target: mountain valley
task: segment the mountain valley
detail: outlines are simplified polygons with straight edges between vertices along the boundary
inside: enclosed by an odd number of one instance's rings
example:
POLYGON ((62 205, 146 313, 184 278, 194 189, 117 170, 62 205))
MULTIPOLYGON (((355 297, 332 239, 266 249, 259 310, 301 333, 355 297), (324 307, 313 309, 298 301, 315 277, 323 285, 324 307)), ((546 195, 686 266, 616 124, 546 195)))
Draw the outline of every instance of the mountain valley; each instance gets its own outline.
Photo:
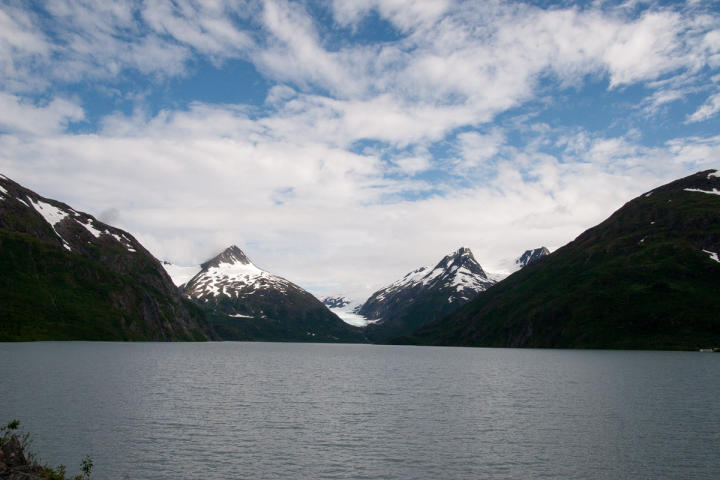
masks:
POLYGON ((507 261, 509 275, 484 271, 467 246, 450 253, 433 266, 419 267, 360 302, 338 294, 320 299, 288 280, 257 267, 239 247, 232 245, 200 266, 180 266, 157 260, 131 235, 57 201, 43 197, 0 175, 0 340, 226 340, 385 343, 518 347, 693 349, 720 344, 720 326, 718 322, 720 279, 720 175, 711 169, 661 186, 632 200, 608 218, 553 253, 544 247, 528 250, 514 260, 507 261))

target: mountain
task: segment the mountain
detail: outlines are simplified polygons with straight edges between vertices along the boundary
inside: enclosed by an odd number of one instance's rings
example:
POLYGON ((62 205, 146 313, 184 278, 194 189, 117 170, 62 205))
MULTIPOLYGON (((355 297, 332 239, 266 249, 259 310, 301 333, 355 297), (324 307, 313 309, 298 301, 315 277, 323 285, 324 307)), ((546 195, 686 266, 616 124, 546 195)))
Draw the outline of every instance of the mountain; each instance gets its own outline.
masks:
POLYGON ((347 297, 340 295, 335 295, 322 298, 321 302, 346 323, 358 327, 364 327, 371 323, 374 323, 358 313, 362 305, 359 303, 347 297))
POLYGON ((487 272, 489 278, 498 282, 506 278, 513 273, 547 256, 550 252, 545 246, 533 249, 527 250, 521 255, 515 258, 507 258, 498 262, 496 266, 496 269, 491 272, 487 272))
POLYGON ((366 335, 374 341, 383 341, 392 337, 412 332, 417 328, 455 310, 472 299, 475 295, 491 286, 494 282, 486 273, 475 259, 470 249, 463 247, 445 257, 434 267, 421 267, 409 273, 399 280, 377 291, 363 304, 357 313, 376 322, 367 326, 366 335))
POLYGON ((541 247, 536 249, 531 250, 527 250, 519 257, 515 261, 516 270, 526 267, 528 265, 533 263, 546 256, 551 252, 545 247, 541 247))
POLYGON ((182 287, 183 293, 200 305, 210 316, 218 333, 226 340, 239 340, 345 342, 361 342, 366 340, 361 330, 346 324, 310 293, 289 281, 259 268, 234 244, 212 259, 202 264, 200 271, 182 287))
POLYGON ((720 174, 713 169, 680 179, 646 193, 630 201, 600 224, 584 232, 573 241, 537 262, 526 267, 489 289, 459 311, 424 327, 401 341, 421 344, 520 347, 683 349, 720 346, 720 209, 720 174))
POLYGON ((208 340, 216 337, 200 310, 182 297, 158 261, 129 233, 106 224, 63 203, 43 197, 0 174, 0 341, 37 340, 208 340))

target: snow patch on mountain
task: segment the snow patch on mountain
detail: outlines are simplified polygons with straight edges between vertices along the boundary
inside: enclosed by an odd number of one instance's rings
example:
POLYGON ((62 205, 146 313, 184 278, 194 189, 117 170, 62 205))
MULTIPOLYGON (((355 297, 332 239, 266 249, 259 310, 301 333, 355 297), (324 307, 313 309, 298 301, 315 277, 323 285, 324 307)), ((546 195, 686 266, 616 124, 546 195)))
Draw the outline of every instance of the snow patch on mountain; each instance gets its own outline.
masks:
MULTIPOLYGON (((420 299, 434 298, 433 302, 440 302, 459 306, 465 303, 495 283, 476 261, 469 248, 463 247, 446 256, 433 267, 429 266, 421 267, 410 272, 400 279, 377 291, 366 301, 358 312, 359 313, 380 323, 393 322, 396 317, 403 315, 420 299)), ((446 311, 448 307, 441 307, 441 310, 446 311)))
POLYGON ((110 236, 131 253, 136 253, 139 244, 121 230, 104 224, 88 214, 76 211, 68 206, 52 200, 43 199, 33 192, 24 189, 0 174, 0 177, 8 182, 4 185, 0 185, 0 199, 4 196, 14 200, 39 214, 52 229, 55 234, 61 241, 63 247, 69 251, 82 252, 86 244, 93 243, 84 236, 78 237, 77 232, 68 218, 81 226, 96 239, 100 239, 104 235, 110 236))
MULTIPOLYGON (((43 217, 63 243, 63 247, 69 251, 73 251, 72 250, 68 243, 60 234, 55 227, 59 223, 69 215, 68 213, 52 205, 40 200, 33 201, 30 197, 29 200, 35 210, 43 217)), ((23 203, 27 206, 23 201, 23 203)))
POLYGON ((710 191, 706 190, 691 188, 686 188, 683 190, 690 192, 696 192, 709 194, 720 195, 720 190, 714 188, 710 191))
POLYGON ((45 220, 54 229, 55 225, 68 216, 68 213, 52 205, 40 200, 34 201, 30 198, 29 200, 35 209, 45 220))
POLYGON ((103 232, 94 227, 91 220, 89 218, 87 223, 81 222, 77 222, 79 223, 94 236, 97 238, 101 237, 100 236, 103 232))
MULTIPOLYGON (((434 267, 424 266, 410 272, 403 277, 376 293, 376 299, 381 301, 399 291, 419 286, 423 288, 433 288, 441 285, 453 287, 456 292, 468 291, 468 295, 472 295, 487 288, 492 282, 476 261, 468 248, 463 247, 449 254, 434 267)), ((467 295, 461 295, 458 297, 466 299, 467 295)))
POLYGON ((330 309, 330 311, 337 315, 342 321, 350 325, 358 327, 365 327, 371 324, 378 322, 378 320, 371 320, 362 315, 355 313, 345 311, 336 309, 330 309))
POLYGON ((272 289, 284 293, 290 287, 295 288, 293 284, 284 278, 279 277, 259 268, 251 262, 239 248, 232 246, 210 261, 202 265, 201 271, 191 278, 187 283, 188 294, 196 298, 206 300, 211 297, 225 296, 237 298, 245 297, 259 290, 272 289))
POLYGON ((351 299, 342 295, 331 295, 321 299, 322 303, 327 307, 342 320, 347 324, 358 327, 364 327, 370 324, 377 322, 377 320, 371 320, 360 314, 358 312, 362 305, 361 303, 351 299))
POLYGON ((713 260, 720 263, 720 258, 718 255, 718 253, 706 250, 703 249, 703 252, 707 253, 710 257, 713 260))

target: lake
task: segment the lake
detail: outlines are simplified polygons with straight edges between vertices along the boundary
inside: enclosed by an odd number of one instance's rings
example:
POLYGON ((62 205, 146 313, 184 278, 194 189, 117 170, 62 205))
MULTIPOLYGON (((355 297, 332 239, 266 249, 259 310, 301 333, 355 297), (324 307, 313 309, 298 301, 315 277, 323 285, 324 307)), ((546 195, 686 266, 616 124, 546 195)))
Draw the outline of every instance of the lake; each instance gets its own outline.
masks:
POLYGON ((717 478, 720 467, 720 355, 711 353, 440 348, 395 346, 263 343, 145 343, 39 342, 0 345, 0 423, 17 417, 34 438, 32 447, 49 465, 66 464, 69 472, 76 473, 85 454, 94 458, 96 479, 289 479, 560 479, 717 478))

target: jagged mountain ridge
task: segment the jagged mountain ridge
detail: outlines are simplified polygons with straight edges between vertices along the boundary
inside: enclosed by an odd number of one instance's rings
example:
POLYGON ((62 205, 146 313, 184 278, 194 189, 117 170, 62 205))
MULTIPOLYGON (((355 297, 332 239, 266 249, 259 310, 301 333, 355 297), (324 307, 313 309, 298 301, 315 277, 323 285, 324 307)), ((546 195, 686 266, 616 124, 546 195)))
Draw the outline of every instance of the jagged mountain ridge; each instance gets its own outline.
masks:
POLYGON ((527 250, 519 257, 514 261, 517 270, 521 269, 535 262, 548 255, 551 252, 545 247, 542 247, 530 250, 527 250))
POLYGON ((209 313, 219 334, 229 340, 310 341, 366 341, 360 330, 346 324, 311 294, 292 282, 257 267, 236 245, 229 247, 215 257, 202 264, 200 271, 182 287, 183 293, 196 302, 209 313))
POLYGON ((183 299, 159 262, 129 233, 101 222, 91 215, 76 210, 64 203, 43 197, 0 174, 0 305, 0 338, 8 340, 198 340, 216 338, 200 311, 183 299))
POLYGON ((647 192, 630 201, 600 224, 584 232, 573 241, 539 261, 519 271, 480 295, 460 310, 444 318, 420 328, 413 336, 397 340, 404 343, 504 347, 691 349, 720 345, 720 258, 720 172, 709 170, 680 179, 647 192))
POLYGON ((361 315, 376 322, 367 327, 368 338, 380 341, 402 334, 408 333, 416 328, 458 308, 479 293, 495 283, 487 274, 476 260, 469 248, 463 247, 446 256, 434 267, 421 267, 407 274, 401 279, 373 293, 357 312, 361 315))
MULTIPOLYGON (((331 296, 327 296, 322 298, 321 300, 328 308, 333 309, 343 309, 349 306, 355 302, 346 297, 341 295, 333 295, 331 296)), ((360 305, 355 308, 359 309, 360 305)))

